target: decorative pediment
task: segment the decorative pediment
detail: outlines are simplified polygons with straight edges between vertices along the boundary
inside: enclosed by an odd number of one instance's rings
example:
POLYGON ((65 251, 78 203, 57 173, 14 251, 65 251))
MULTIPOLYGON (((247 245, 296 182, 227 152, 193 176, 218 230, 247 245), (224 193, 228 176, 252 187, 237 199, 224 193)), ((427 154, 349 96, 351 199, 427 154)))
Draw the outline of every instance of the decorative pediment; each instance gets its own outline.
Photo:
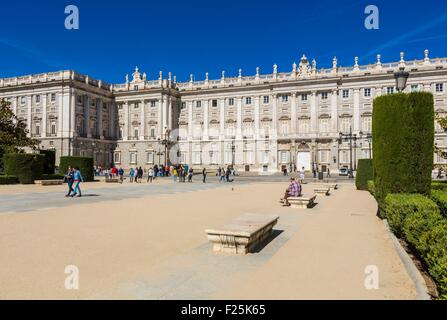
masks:
POLYGON ((217 120, 214 119, 210 121, 210 124, 214 124, 215 125, 221 123, 217 120))
POLYGON ((303 57, 302 57, 299 65, 298 76, 301 78, 305 78, 310 77, 311 73, 311 70, 309 62, 306 56, 304 54, 303 57))
POLYGON ((138 121, 133 121, 132 124, 134 126, 139 126, 141 123, 138 121))
POLYGON ((310 120, 311 119, 310 116, 306 115, 302 115, 304 116, 301 116, 297 119, 302 120, 310 120))
MULTIPOLYGON (((366 112, 362 114, 361 117, 372 117, 372 113, 370 112, 366 112)), ((445 112, 444 110, 443 112, 445 112)))
POLYGON ((230 119, 225 122, 228 124, 236 123, 237 121, 233 119, 230 119))
POLYGON ((270 122, 273 120, 270 118, 265 117, 261 119, 261 122, 270 122))
POLYGON ((255 121, 251 118, 246 118, 242 121, 245 123, 251 123, 255 121))
POLYGON ((292 119, 288 116, 283 116, 278 119, 281 121, 285 121, 290 120, 292 119))
POLYGON ((151 120, 147 123, 150 125, 156 125, 159 123, 157 121, 151 120))
POLYGON ((328 119, 332 117, 328 114, 321 114, 319 117, 319 119, 328 119))

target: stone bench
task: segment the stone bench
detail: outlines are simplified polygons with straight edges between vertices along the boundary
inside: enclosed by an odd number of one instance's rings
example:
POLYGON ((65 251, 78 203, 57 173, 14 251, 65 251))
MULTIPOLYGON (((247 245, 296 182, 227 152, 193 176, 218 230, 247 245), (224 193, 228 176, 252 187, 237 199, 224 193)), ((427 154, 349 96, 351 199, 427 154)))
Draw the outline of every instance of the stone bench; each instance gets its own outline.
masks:
POLYGON ((311 208, 315 205, 316 195, 315 195, 311 197, 304 197, 306 196, 300 197, 291 197, 287 199, 287 200, 292 208, 300 208, 302 209, 311 208))
POLYGON ((50 186, 61 185, 65 182, 62 180, 44 180, 40 181, 40 183, 42 186, 50 186))
POLYGON ((317 195, 321 195, 330 196, 330 190, 332 190, 328 187, 318 187, 314 189, 314 191, 317 195))
POLYGON ((112 178, 108 179, 105 179, 105 182, 108 183, 117 183, 121 182, 119 180, 119 178, 112 178))
POLYGON ((324 187, 327 187, 333 190, 337 190, 338 188, 338 184, 334 183, 328 183, 324 185, 326 186, 324 187))
POLYGON ((217 229, 210 229, 206 230, 209 241, 214 244, 213 252, 216 252, 245 255, 251 252, 268 237, 272 234, 273 228, 277 223, 280 216, 250 214, 246 214, 217 229))

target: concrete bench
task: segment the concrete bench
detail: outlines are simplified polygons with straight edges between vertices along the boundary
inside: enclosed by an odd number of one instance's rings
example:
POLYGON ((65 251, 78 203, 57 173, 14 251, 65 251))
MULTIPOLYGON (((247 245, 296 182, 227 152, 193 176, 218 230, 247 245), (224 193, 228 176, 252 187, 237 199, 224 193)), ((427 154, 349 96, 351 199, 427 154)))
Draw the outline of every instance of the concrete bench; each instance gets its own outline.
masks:
POLYGON ((207 236, 209 241, 214 244, 213 252, 216 252, 245 255, 251 252, 261 243, 272 234, 273 228, 277 223, 279 219, 279 216, 268 215, 246 214, 217 229, 210 229, 206 230, 207 236))
POLYGON ((326 186, 324 187, 327 187, 333 190, 337 190, 338 188, 338 184, 334 183, 328 183, 324 185, 326 186))
POLYGON ((328 187, 318 187, 314 189, 314 191, 317 195, 321 195, 330 196, 330 190, 332 190, 328 187))
POLYGON ((40 183, 42 186, 50 186, 61 185, 65 182, 62 180, 44 180, 40 181, 40 183))
POLYGON ((108 179, 105 179, 105 182, 108 183, 119 183, 119 178, 112 178, 108 179))
POLYGON ((311 208, 315 205, 316 195, 315 195, 311 197, 304 197, 306 196, 300 197, 291 197, 287 199, 287 200, 292 208, 300 208, 302 209, 311 208))

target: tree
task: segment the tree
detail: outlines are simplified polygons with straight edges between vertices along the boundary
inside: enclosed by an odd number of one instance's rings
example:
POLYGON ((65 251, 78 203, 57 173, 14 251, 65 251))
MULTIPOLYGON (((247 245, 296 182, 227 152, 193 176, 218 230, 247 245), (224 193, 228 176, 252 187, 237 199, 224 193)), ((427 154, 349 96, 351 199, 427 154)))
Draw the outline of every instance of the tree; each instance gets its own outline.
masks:
POLYGON ((18 118, 14 113, 11 107, 9 102, 2 99, 0 102, 0 164, 4 154, 18 152, 24 150, 22 149, 27 147, 35 149, 40 142, 39 140, 30 138, 27 135, 29 132, 26 127, 26 123, 18 118))

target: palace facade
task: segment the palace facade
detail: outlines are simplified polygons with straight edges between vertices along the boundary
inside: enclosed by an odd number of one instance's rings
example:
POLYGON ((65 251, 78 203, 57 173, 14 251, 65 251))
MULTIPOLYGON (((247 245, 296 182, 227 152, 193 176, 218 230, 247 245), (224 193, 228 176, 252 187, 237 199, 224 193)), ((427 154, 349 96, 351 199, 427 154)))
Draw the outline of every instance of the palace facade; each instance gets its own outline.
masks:
MULTIPOLYGON (((292 170, 304 167, 309 170, 317 166, 325 172, 329 167, 333 173, 343 166, 355 165, 358 159, 371 157, 371 139, 373 99, 378 96, 396 92, 394 73, 401 68, 411 72, 406 91, 428 91, 434 93, 436 113, 447 113, 447 58, 430 59, 427 49, 422 60, 405 61, 403 52, 396 63, 383 63, 379 54, 374 64, 360 66, 356 57, 352 67, 340 67, 335 57, 331 69, 317 69, 316 61, 303 56, 298 64, 294 63, 289 72, 280 72, 275 64, 272 73, 264 74, 257 67, 255 75, 245 76, 240 69, 238 77, 227 77, 223 71, 220 79, 209 79, 207 73, 203 81, 194 81, 193 74, 189 82, 177 82, 170 72, 167 78, 160 72, 158 79, 150 80, 136 68, 131 80, 127 75, 125 83, 112 85, 72 71, 64 71, 4 79, 0 79, 0 99, 9 100, 16 115, 27 123, 31 136, 41 140, 41 148, 57 150, 57 157, 64 155, 93 157, 96 165, 107 167, 113 164, 127 168, 134 166, 148 167, 166 162, 188 164, 193 167, 213 169, 233 164, 239 171, 276 172, 285 168, 292 170), (339 141, 340 133, 347 134, 351 133, 357 137, 351 148, 348 140, 339 141)), ((443 150, 447 150, 447 137, 437 124, 436 145, 443 150)), ((443 163, 443 158, 436 156, 436 162, 443 163)))

